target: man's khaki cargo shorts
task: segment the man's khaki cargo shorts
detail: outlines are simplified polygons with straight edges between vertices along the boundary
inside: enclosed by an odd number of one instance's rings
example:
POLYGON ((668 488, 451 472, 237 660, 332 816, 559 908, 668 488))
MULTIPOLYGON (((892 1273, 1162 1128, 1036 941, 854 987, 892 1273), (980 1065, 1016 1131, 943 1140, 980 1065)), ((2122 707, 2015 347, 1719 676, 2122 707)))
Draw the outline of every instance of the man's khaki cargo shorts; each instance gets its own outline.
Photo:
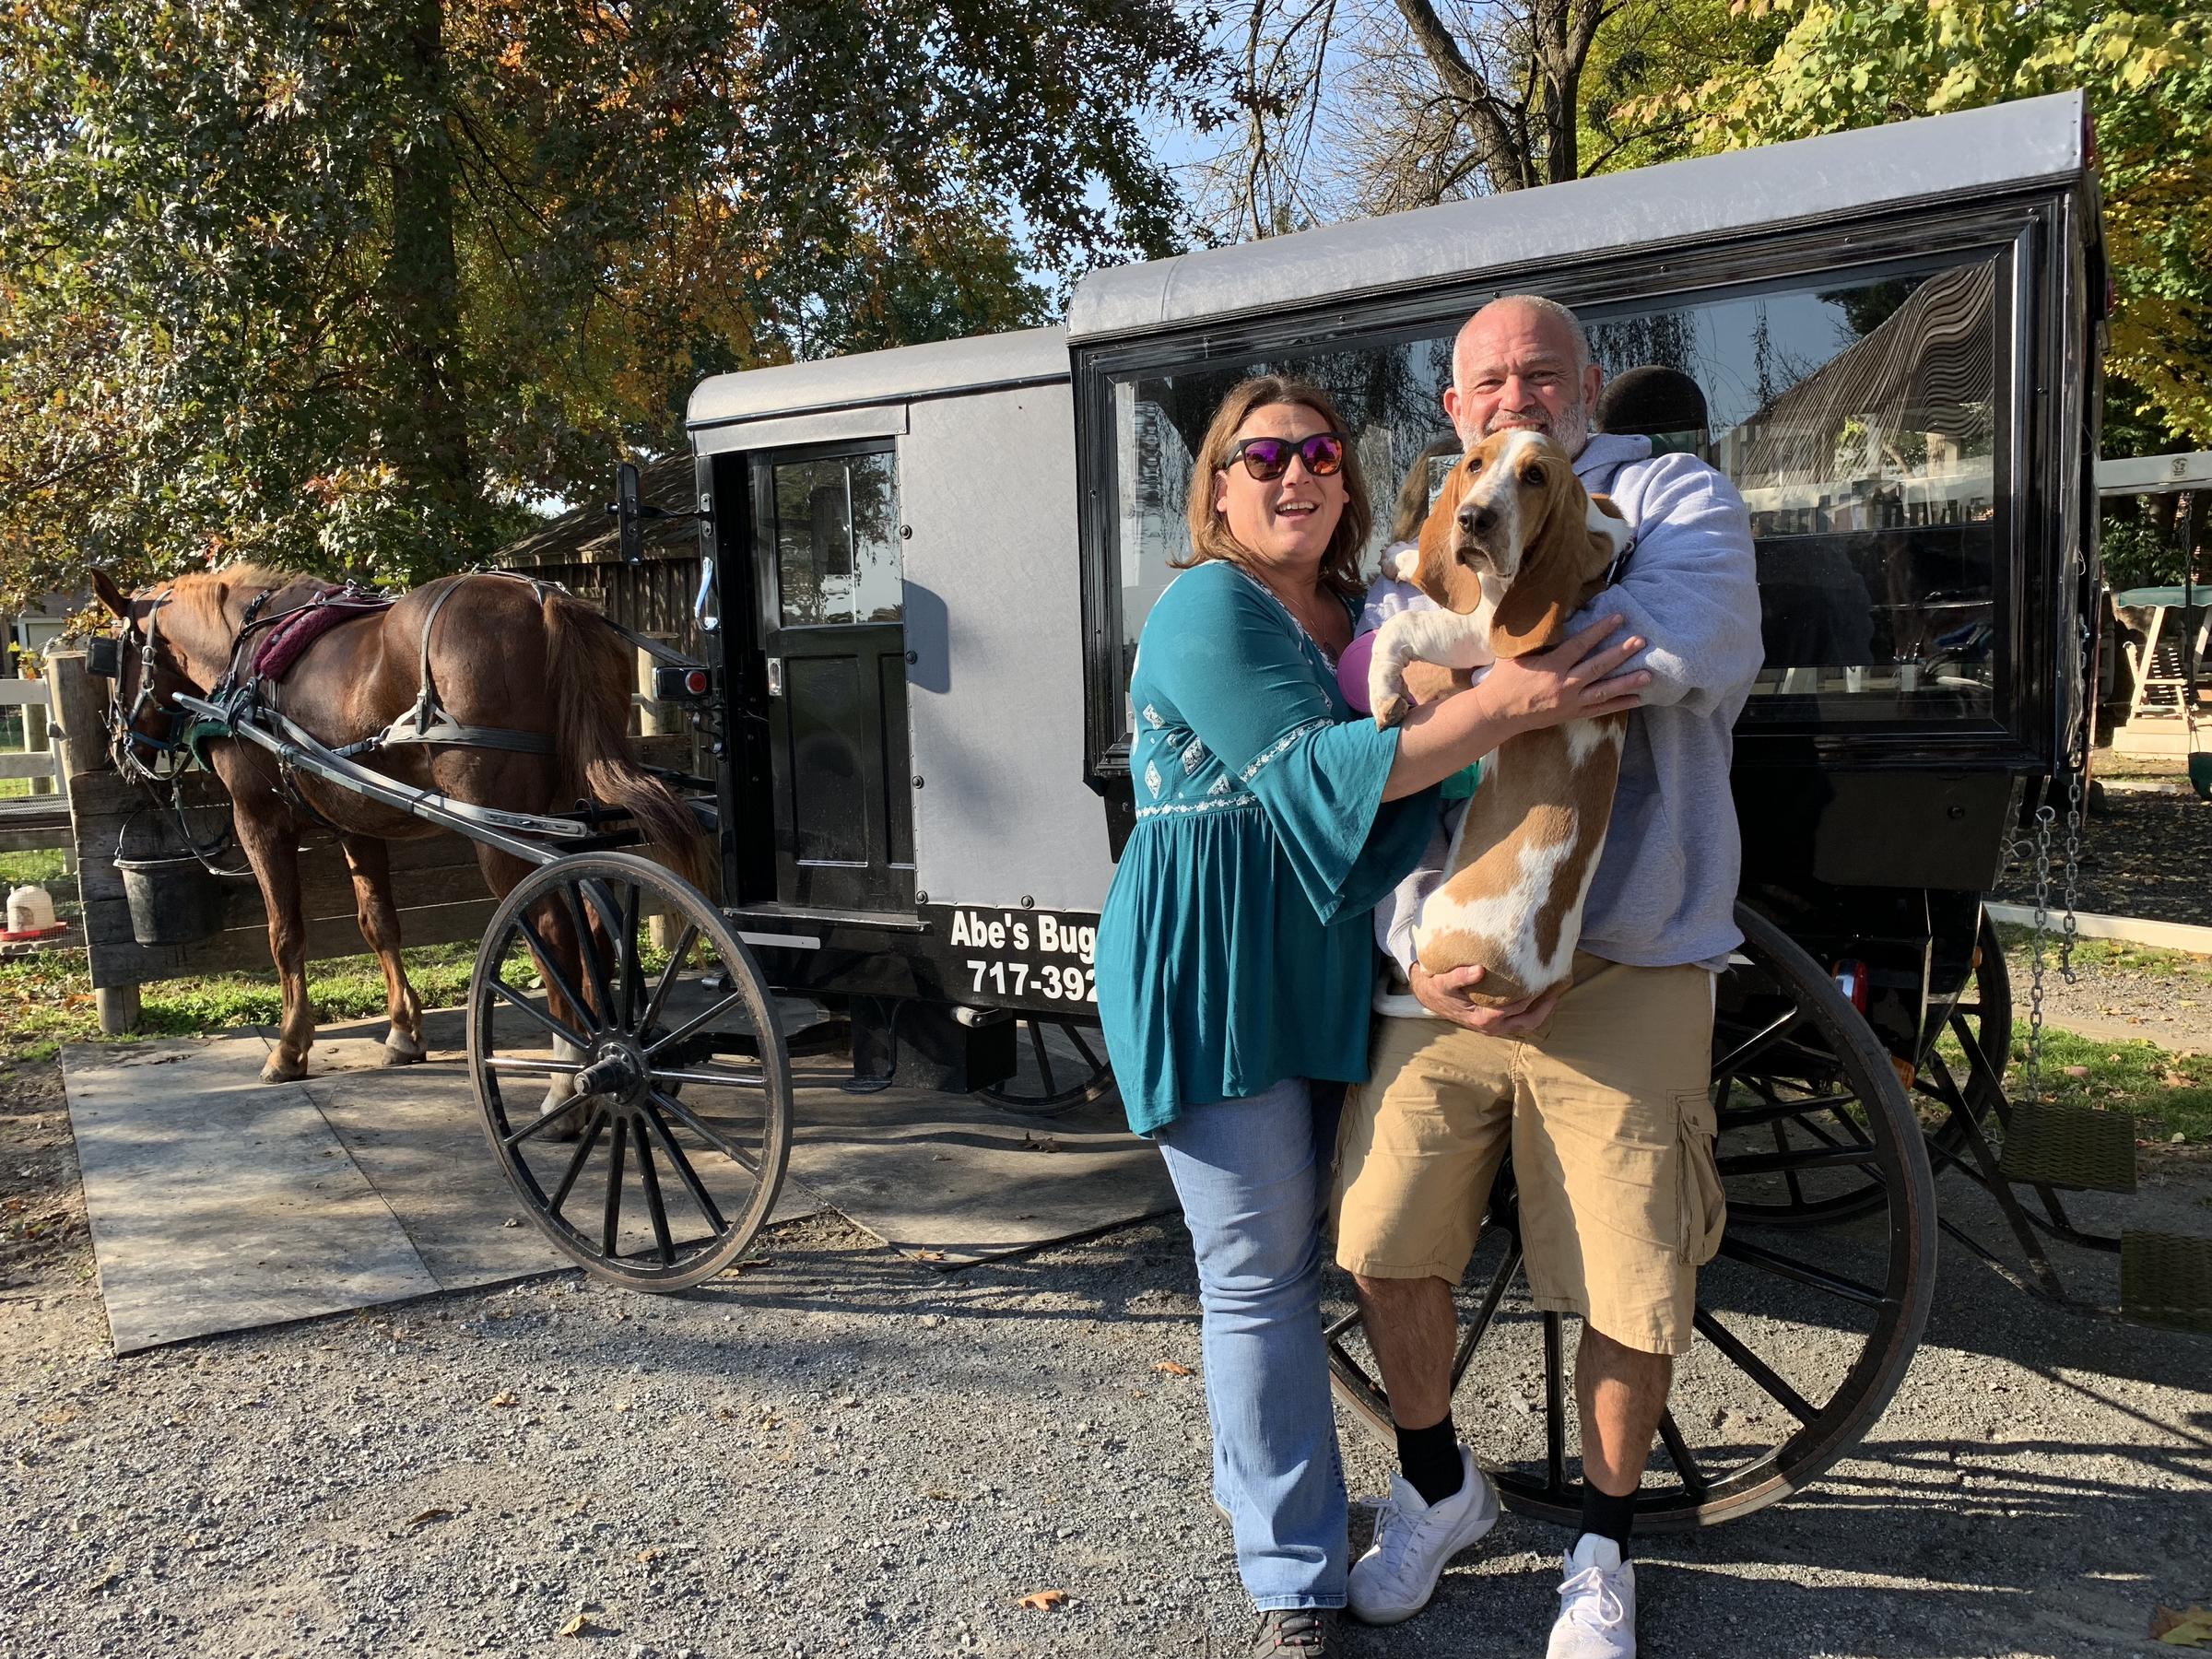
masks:
POLYGON ((1340 1126, 1334 1215, 1338 1264, 1374 1279, 1438 1277, 1455 1286, 1465 1274, 1510 1135, 1526 1273, 1539 1310, 1579 1313, 1594 1329, 1635 1350, 1679 1356, 1690 1342, 1697 1268, 1716 1253, 1726 1216, 1714 1153, 1715 1121, 1709 1097, 1714 976, 1700 967, 1638 968, 1578 955, 1574 982, 1542 1029, 1517 1038, 1485 1036, 1431 1018, 1379 1019, 1370 1082, 1348 1097, 1340 1126))

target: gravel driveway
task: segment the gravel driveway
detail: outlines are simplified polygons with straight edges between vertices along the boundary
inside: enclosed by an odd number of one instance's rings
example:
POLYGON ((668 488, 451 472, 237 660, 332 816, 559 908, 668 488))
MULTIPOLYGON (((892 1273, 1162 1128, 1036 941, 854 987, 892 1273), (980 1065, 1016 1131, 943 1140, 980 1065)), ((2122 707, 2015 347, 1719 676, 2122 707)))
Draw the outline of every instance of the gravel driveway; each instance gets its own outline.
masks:
MULTIPOLYGON (((771 1240, 771 1262, 676 1300, 600 1290, 570 1275, 114 1360, 90 1273, 60 1094, 49 1066, 0 1076, 0 1654, 1241 1654, 1245 1627, 1225 1524, 1208 1504, 1202 1379, 1157 1368, 1199 1364, 1192 1268, 1180 1228, 1147 1224, 1031 1258, 943 1274, 833 1220, 795 1223, 771 1240), (1024 1609, 1020 1596, 1064 1590, 1053 1610, 1024 1609)), ((1864 1452, 1796 1501, 1712 1533, 1641 1545, 1644 1652, 1653 1656, 2143 1654, 2152 1606, 2212 1602, 2212 1345, 2036 1305, 1952 1251, 1921 1358, 1864 1452)), ((1511 1516, 1412 1625, 1355 1636, 1354 1654, 1480 1656, 1540 1653, 1561 1536, 1511 1516)), ((2212 1169, 2174 1164, 2163 1200, 2211 1218, 2212 1169)), ((1370 1445, 1347 1431, 1347 1468, 1356 1493, 1379 1490, 1387 1470, 1370 1445)))

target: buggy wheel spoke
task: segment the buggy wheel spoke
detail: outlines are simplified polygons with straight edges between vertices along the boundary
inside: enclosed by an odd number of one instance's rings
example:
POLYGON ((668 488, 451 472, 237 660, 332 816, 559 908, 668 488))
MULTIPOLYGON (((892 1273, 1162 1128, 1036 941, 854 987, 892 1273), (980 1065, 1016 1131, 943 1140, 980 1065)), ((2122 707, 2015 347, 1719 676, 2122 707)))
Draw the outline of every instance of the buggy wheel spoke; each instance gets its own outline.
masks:
MULTIPOLYGON (((525 912, 515 915, 515 928, 524 935, 549 994, 557 994, 573 1009, 580 1019, 589 1020, 593 1012, 588 1001, 576 991, 535 925, 525 912)), ((588 1039, 571 1038, 579 1047, 589 1047, 588 1039)), ((501 988, 500 982, 494 982, 495 988, 501 988)))
POLYGON ((1710 1482, 1683 1435, 1670 1409, 1663 1411, 1659 1431, 1662 1441, 1685 1489, 1694 1500, 1701 1500, 1710 1487, 1710 1482))
POLYGON ((758 1177, 760 1171, 757 1159, 705 1124, 678 1099, 656 1088, 651 1091, 654 1102, 709 1145, 758 1177))
POLYGON ((561 1207, 582 1171, 607 1123, 607 1115, 603 1108, 594 1110, 582 1137, 547 1204, 547 1213, 556 1219, 559 1218, 561 1207))
MULTIPOLYGON (((1793 1203, 1801 1206, 1806 1202, 1798 1171, 1794 1166, 1784 1171, 1786 1186, 1793 1203)), ((1783 1119, 1776 1118, 1771 1123, 1770 1126, 1777 1152, 1786 1156, 1791 1151, 1783 1119)))
POLYGON ((1073 1045, 1077 1051, 1086 1067, 1093 1074, 1102 1069, 1105 1064, 1096 1056, 1082 1037, 1079 1028, 1071 1023, 1062 1028, 1073 1045))
POLYGON ((637 938, 641 896, 640 888, 633 883, 625 888, 626 897, 621 908, 621 928, 618 956, 618 971, 619 977, 621 1018, 626 1030, 634 1029, 632 1022, 638 1007, 642 971, 637 938))
POLYGON ((728 1225, 688 1157, 674 1138, 659 1112, 648 1104, 641 1114, 660 1141, 670 1164, 717 1237, 728 1230, 728 1225))
POLYGON ((535 1022, 556 1039, 566 1041, 579 1049, 589 1048, 588 1038, 551 1017, 548 1011, 541 1009, 526 996, 499 980, 492 980, 488 988, 498 996, 535 1022))
POLYGON ((634 1141, 639 1174, 658 1252, 664 1265, 674 1265, 676 1254, 648 1136, 632 1122, 631 1137, 634 1141))
POLYGON ((742 994, 733 991, 681 1026, 648 1045, 643 1051, 647 1058, 663 1049, 680 1041, 702 1029, 729 1009, 741 1005, 744 1000, 742 994))
POLYGON ((640 1036, 647 1036, 661 1013, 670 991, 680 976, 683 963, 699 937, 700 931, 696 924, 687 923, 681 932, 643 1012, 633 1028, 640 1036))
POLYGON ((1057 1092, 1047 1046, 1043 1035, 1043 1023, 1033 1018, 1028 1021, 1031 1044, 1042 1079, 1045 1095, 1049 1097, 1057 1092))
POLYGON ((765 1086, 766 1078, 763 1073, 694 1069, 652 1070, 649 1075, 653 1082, 664 1086, 670 1083, 705 1086, 758 1088, 765 1086))
POLYGON ((616 1019, 611 983, 592 925, 594 919, 591 895, 579 893, 576 884, 565 883, 558 889, 577 937, 580 961, 588 989, 597 996, 594 1006, 601 1026, 612 1026, 616 1019))
POLYGON ((1802 1009, 1793 1004, 1786 1011, 1744 1041, 1735 1048, 1714 1061, 1712 1069, 1715 1074, 1733 1075, 1739 1071, 1747 1061, 1788 1033, 1803 1018, 1802 1009))
POLYGON ((1551 1493, 1563 1497, 1567 1491, 1564 1448, 1565 1441, 1564 1362, 1562 1348, 1563 1316, 1553 1312, 1542 1315, 1546 1399, 1546 1453, 1547 1482, 1551 1493))
POLYGON ((542 1114, 501 1138, 501 1148, 511 1149, 526 1140, 535 1136, 553 1125, 571 1116, 581 1103, 581 1098, 571 1097, 569 1100, 542 1114))
POLYGON ((583 1068, 581 1063, 547 1057, 542 1059, 526 1053, 522 1054, 487 1056, 481 1064, 485 1069, 496 1072, 509 1072, 537 1076, 557 1075, 573 1076, 583 1068))
POLYGON ((1703 1307, 1697 1308, 1694 1317, 1695 1328, 1761 1389, 1802 1423, 1810 1423, 1818 1413, 1794 1389, 1703 1307))
POLYGON ((602 1226, 602 1254, 609 1258, 619 1256, 618 1248, 627 1123, 617 1117, 613 1124, 613 1135, 602 1226))
POLYGON ((1741 1239, 1724 1236, 1720 1253, 1798 1283, 1862 1306, 1879 1309, 1889 1301, 1882 1292, 1852 1278, 1813 1265, 1741 1239))
POLYGON ((1517 1241, 1508 1246, 1460 1343, 1452 1371, 1452 1387, 1456 1391, 1512 1281, 1522 1262, 1522 1252, 1517 1241))
POLYGON ((1746 1154, 1719 1157, 1716 1160, 1722 1177, 1836 1168, 1865 1168, 1877 1164, 1879 1154, 1872 1147, 1837 1147, 1769 1154, 1746 1154))

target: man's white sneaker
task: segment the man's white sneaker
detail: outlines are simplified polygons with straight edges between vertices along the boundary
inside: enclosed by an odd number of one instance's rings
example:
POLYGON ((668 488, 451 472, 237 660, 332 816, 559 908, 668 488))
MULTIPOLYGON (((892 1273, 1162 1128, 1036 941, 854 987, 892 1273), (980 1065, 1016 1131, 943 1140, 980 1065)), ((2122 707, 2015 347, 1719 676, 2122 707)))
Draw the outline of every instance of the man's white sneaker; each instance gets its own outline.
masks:
POLYGON ((1562 1606, 1550 1635, 1547 1659, 1633 1659, 1636 1652, 1634 1565, 1622 1559, 1619 1545, 1596 1534, 1583 1534, 1564 1560, 1564 1580, 1559 1591, 1562 1606))
POLYGON ((1402 1476, 1393 1476, 1389 1500, 1378 1512, 1373 1545, 1350 1569, 1347 1590, 1350 1611, 1369 1624, 1391 1624, 1408 1618, 1427 1604, 1446 1564, 1456 1554, 1479 1540, 1495 1524, 1500 1509, 1495 1488, 1465 1446, 1459 1448, 1463 1477, 1460 1490, 1430 1506, 1402 1476))

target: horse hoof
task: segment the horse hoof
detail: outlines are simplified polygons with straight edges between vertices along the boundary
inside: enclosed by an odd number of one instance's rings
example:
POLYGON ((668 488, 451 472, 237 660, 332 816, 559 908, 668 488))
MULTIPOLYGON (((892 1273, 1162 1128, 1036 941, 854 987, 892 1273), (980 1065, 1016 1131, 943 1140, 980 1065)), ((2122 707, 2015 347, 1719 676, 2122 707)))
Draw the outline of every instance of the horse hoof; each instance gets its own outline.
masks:
POLYGON ((387 1037, 382 1064, 387 1067, 422 1063, 427 1057, 427 1050, 418 1040, 395 1031, 387 1037))
POLYGON ((298 1080, 307 1075, 307 1067, 304 1061, 288 1062, 279 1055, 272 1054, 261 1070, 260 1078, 263 1083, 281 1083, 298 1080))

